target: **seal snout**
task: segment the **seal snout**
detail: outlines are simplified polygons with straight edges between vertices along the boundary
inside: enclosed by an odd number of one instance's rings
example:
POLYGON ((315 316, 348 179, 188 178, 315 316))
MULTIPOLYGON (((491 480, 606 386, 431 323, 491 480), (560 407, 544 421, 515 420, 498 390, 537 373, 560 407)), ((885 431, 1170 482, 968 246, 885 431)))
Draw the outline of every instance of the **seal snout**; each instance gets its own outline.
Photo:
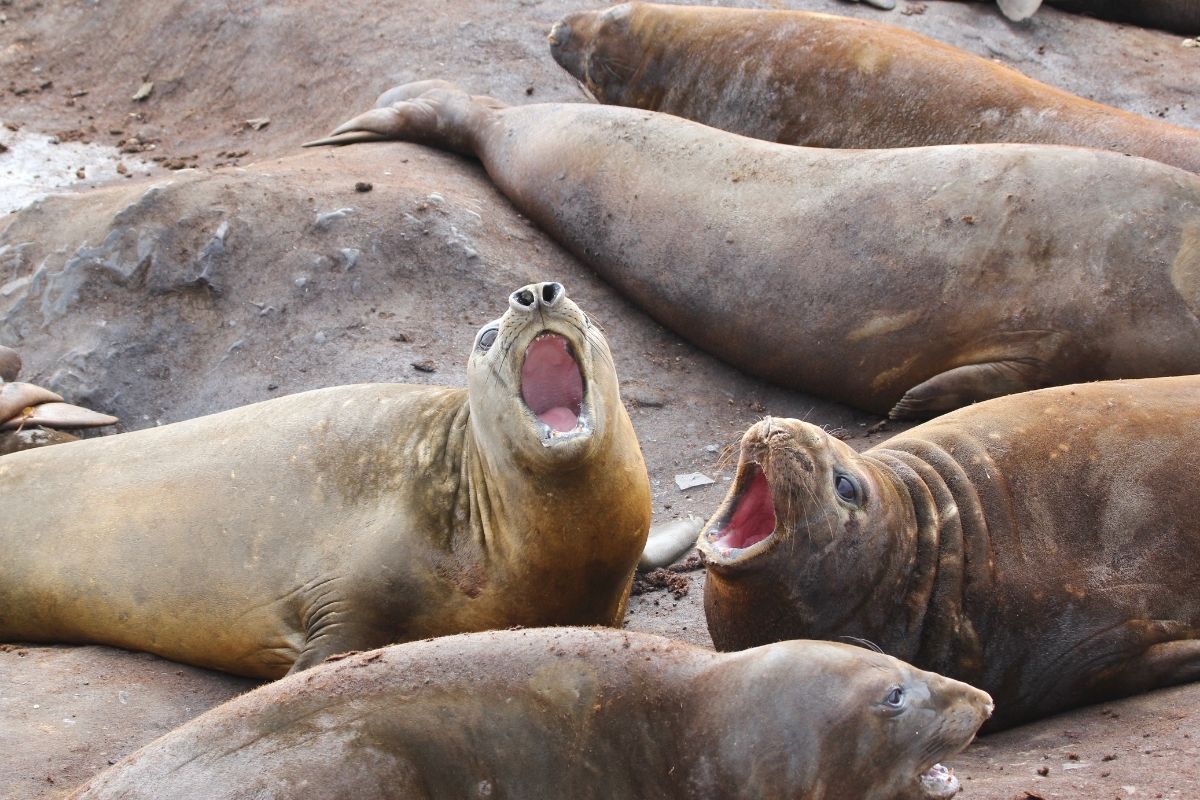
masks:
POLYGON ((512 310, 519 313, 529 313, 542 309, 550 309, 556 307, 565 295, 565 290, 561 283, 554 282, 531 284, 513 292, 509 299, 509 305, 512 310))
POLYGON ((547 37, 549 45, 553 50, 562 49, 570 40, 572 31, 569 23, 566 18, 555 23, 547 37))

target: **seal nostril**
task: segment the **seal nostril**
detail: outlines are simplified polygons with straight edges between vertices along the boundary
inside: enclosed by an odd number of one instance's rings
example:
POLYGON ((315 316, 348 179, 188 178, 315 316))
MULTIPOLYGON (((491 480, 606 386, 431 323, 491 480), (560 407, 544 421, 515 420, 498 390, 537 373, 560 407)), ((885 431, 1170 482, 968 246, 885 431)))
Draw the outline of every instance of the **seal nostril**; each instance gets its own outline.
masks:
POLYGON ((563 293, 563 288, 561 284, 555 282, 544 284, 541 291, 543 303, 548 306, 553 306, 563 293))
POLYGON ((533 293, 526 288, 515 293, 514 298, 519 305, 529 308, 533 307, 536 301, 536 299, 533 293))

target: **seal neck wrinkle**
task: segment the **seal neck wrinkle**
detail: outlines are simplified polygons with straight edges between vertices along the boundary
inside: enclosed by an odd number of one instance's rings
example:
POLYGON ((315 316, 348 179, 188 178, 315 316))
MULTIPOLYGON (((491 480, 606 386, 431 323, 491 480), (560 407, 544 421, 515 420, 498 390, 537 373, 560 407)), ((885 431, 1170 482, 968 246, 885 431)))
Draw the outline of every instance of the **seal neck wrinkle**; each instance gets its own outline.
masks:
POLYGON ((909 533, 915 545, 907 585, 899 596, 910 598, 910 641, 919 642, 910 660, 927 668, 970 682, 979 682, 986 666, 980 636, 974 625, 993 601, 989 596, 993 582, 989 522, 976 487, 982 484, 970 478, 961 461, 974 462, 976 469, 985 470, 986 451, 959 442, 951 451, 926 441, 901 439, 890 442, 886 449, 874 449, 871 454, 904 485, 913 514, 913 528, 909 533))

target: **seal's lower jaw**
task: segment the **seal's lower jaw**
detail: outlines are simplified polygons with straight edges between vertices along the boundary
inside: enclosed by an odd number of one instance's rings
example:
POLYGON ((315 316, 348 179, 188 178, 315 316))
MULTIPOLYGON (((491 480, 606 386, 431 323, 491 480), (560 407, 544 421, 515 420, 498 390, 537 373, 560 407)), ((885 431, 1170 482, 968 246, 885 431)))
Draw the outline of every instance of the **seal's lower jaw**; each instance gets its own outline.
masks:
POLYGON ((771 489, 765 474, 757 463, 750 462, 739 476, 739 484, 732 500, 721 515, 713 521, 702 535, 701 541, 708 563, 718 566, 732 566, 747 562, 766 552, 774 545, 777 535, 778 524, 771 489))
POLYGON ((957 794, 961 788, 959 781, 954 775, 952 770, 940 764, 935 764, 919 776, 920 796, 924 800, 947 800, 957 794))
POLYGON ((557 334, 545 332, 538 335, 527 348, 521 370, 521 396, 528 410, 535 420, 534 425, 544 446, 551 446, 564 441, 589 436, 591 432, 591 425, 584 408, 585 390, 584 378, 567 339, 557 334))

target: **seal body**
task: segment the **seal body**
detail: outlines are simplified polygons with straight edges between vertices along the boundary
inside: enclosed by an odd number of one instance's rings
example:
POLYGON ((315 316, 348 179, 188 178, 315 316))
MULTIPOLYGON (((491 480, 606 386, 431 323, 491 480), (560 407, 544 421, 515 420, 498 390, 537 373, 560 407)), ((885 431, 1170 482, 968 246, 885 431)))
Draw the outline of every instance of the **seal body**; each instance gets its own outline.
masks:
POLYGON ((1142 156, 1200 173, 1200 132, 1143 117, 1085 99, 1031 79, 1013 69, 907 30, 875 22, 814 13, 632 3, 568 16, 555 26, 549 38, 552 56, 601 102, 661 111, 740 134, 783 143, 832 148, 886 148, 968 143, 1017 142, 1087 146, 1142 156))
POLYGON ((652 635, 581 629, 534 629, 446 637, 351 656, 251 692, 190 722, 125 759, 71 796, 79 800, 107 798, 343 798, 697 798, 770 797, 881 800, 949 797, 951 786, 936 786, 934 762, 962 750, 991 709, 990 697, 976 689, 861 648, 822 642, 787 642, 736 654, 719 654, 652 635))
POLYGON ((311 391, 163 427, 8 455, 0 459, 0 638, 10 641, 105 643, 250 676, 271 678, 318 663, 330 654, 417 638, 512 625, 619 624, 633 571, 645 542, 650 515, 648 478, 632 428, 620 400, 611 354, 601 333, 555 283, 514 292, 506 315, 481 329, 468 365, 468 389, 397 385, 358 385, 311 391))
MULTIPOLYGON (((1048 4, 1061 10, 1118 22, 1125 22, 1186 34, 1200 33, 1200 3, 1196 0, 1139 0, 1133 3, 1126 0, 1047 0, 1048 4)), ((1042 4, 1041 0, 999 0, 998 5, 1006 17, 1015 21, 1021 21, 1032 16, 1042 4)))
POLYGON ((323 144, 398 137, 478 155, 493 180, 520 210, 660 322, 700 347, 746 371, 789 387, 898 417, 927 415, 1002 394, 1079 380, 1200 373, 1200 177, 1157 162, 1094 150, 1009 144, 857 151, 799 148, 741 137, 664 114, 593 104, 550 104, 512 107, 425 81, 384 94, 383 105, 347 123, 323 144))
POLYGON ((700 537, 708 565, 705 605, 711 635, 718 649, 739 649, 781 639, 862 637, 878 644, 885 652, 979 686, 997 698, 996 726, 1007 726, 1076 706, 1200 678, 1200 499, 1178 481, 1200 469, 1200 376, 1063 386, 999 399, 947 414, 859 454, 810 424, 767 418, 745 433, 736 483, 700 537))

